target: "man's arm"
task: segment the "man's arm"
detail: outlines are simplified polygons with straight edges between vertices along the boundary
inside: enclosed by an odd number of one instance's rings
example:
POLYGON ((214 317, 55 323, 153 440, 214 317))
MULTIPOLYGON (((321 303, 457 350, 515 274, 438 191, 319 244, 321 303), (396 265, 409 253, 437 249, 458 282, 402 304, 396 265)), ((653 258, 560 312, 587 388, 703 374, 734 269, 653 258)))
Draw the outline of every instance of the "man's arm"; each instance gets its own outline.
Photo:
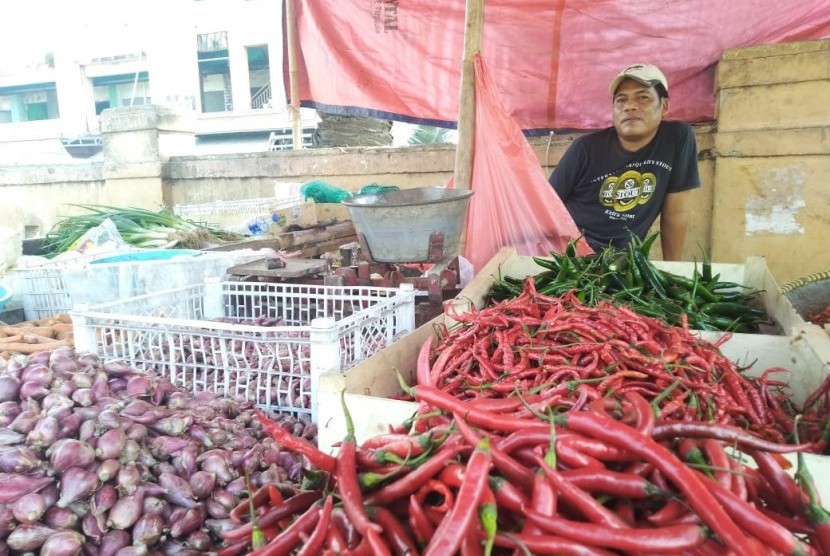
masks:
POLYGON ((681 261, 688 226, 690 209, 690 190, 680 192, 667 194, 662 207, 660 218, 660 226, 662 253, 663 259, 669 261, 681 261))

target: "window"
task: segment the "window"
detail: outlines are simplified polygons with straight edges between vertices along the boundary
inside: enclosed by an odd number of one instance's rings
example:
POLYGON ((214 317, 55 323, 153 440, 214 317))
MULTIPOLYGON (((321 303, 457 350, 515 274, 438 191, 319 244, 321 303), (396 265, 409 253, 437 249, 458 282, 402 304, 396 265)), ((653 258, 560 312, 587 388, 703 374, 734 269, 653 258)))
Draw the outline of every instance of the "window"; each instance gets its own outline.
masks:
POLYGON ((149 92, 149 80, 147 71, 138 73, 103 76, 92 78, 96 115, 100 115, 102 111, 108 108, 150 104, 151 100, 149 92))
POLYGON ((270 70, 267 45, 246 47, 251 98, 251 108, 256 109, 270 107, 271 95, 270 70))
POLYGON ((227 112, 233 109, 227 39, 227 32, 217 32, 197 35, 198 58, 202 112, 227 112))
POLYGON ((49 82, 7 87, 0 87, 0 123, 9 123, 55 119, 59 117, 56 87, 55 82, 49 82))

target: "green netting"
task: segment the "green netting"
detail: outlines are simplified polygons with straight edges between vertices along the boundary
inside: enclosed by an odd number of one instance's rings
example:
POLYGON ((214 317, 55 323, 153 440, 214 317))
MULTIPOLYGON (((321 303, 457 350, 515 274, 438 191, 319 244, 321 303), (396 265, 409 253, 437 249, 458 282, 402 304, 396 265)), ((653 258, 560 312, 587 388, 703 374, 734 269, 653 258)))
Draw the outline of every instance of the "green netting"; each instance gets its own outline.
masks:
POLYGON ((339 203, 343 200, 352 196, 351 192, 345 189, 333 185, 321 180, 316 180, 304 184, 300 189, 300 193, 303 195, 305 200, 311 199, 316 203, 339 203))
POLYGON ((398 186, 390 185, 381 185, 374 183, 368 184, 362 187, 357 194, 360 195, 376 194, 380 194, 389 192, 393 191, 397 191, 400 189, 398 186))

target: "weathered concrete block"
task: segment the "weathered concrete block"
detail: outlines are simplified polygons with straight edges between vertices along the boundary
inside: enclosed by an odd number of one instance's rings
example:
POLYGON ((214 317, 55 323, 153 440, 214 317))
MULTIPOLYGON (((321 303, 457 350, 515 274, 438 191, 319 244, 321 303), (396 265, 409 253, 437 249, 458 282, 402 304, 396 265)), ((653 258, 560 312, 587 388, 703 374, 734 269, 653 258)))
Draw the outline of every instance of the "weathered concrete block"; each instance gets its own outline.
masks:
POLYGON ((765 129, 772 130, 829 126, 830 119, 830 79, 818 81, 807 81, 725 89, 719 91, 717 103, 718 132, 765 129))
POLYGON ((813 154, 820 155, 830 155, 830 126, 795 129, 782 129, 771 132, 767 130, 747 130, 730 132, 726 131, 719 132, 716 137, 715 146, 718 157, 724 157, 745 156, 749 157, 766 156, 807 155, 813 154))
POLYGON ((783 283, 801 276, 830 269, 830 234, 828 229, 827 208, 830 204, 830 191, 826 184, 830 169, 830 155, 788 156, 740 158, 718 158, 714 178, 719 187, 715 191, 712 218, 712 260, 724 262, 734 262, 753 255, 766 257, 772 273, 783 283))
POLYGON ((807 81, 830 80, 830 40, 820 40, 790 43, 786 43, 728 50, 724 52, 717 68, 717 86, 718 90, 739 87, 747 87, 807 81))

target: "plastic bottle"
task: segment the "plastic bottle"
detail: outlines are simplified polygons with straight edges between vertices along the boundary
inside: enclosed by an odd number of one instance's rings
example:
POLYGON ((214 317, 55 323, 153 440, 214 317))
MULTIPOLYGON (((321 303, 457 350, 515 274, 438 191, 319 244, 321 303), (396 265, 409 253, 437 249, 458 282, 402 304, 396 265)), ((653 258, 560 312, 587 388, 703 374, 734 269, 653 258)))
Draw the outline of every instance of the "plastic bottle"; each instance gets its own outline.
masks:
POLYGON ((262 235, 268 232, 270 227, 270 215, 267 217, 262 215, 251 219, 246 223, 246 227, 251 235, 262 235))
POLYGON ((267 234, 270 230, 271 222, 279 223, 279 214, 273 213, 256 216, 242 224, 234 226, 228 228, 229 231, 236 233, 255 236, 267 234))

